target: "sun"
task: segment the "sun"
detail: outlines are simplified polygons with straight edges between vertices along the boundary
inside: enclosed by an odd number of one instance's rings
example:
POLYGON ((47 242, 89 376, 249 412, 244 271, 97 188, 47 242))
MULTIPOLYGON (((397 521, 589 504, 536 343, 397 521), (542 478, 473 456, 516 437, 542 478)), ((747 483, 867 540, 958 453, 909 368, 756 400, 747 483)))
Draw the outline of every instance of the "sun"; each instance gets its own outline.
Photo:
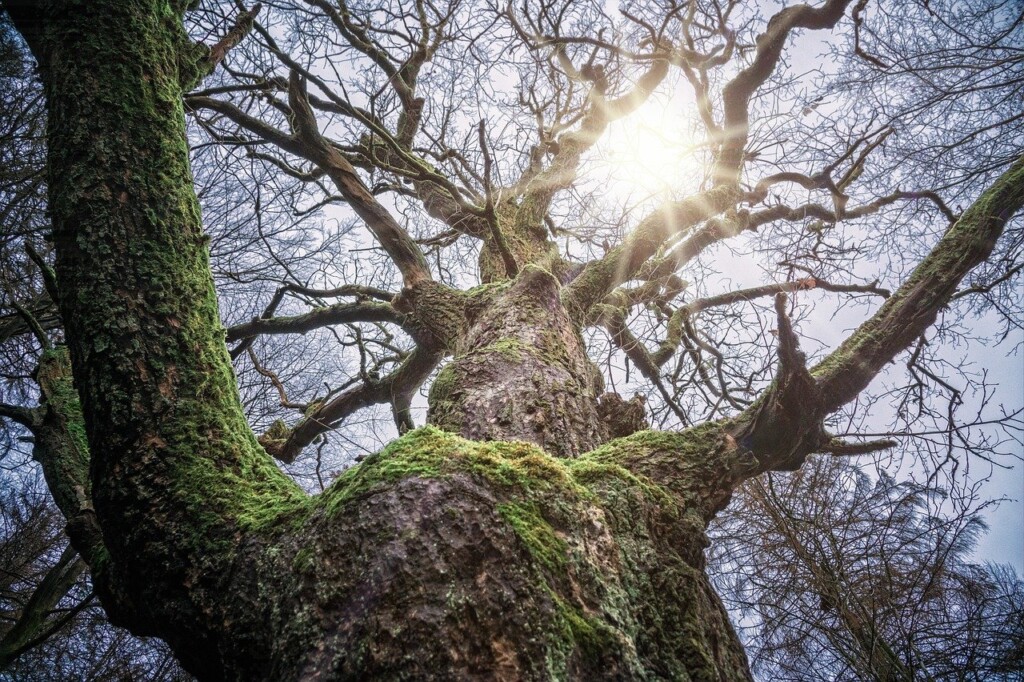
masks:
POLYGON ((678 92, 652 98, 631 115, 612 123, 604 137, 595 147, 595 160, 591 177, 600 183, 606 183, 606 196, 611 201, 633 204, 664 200, 693 193, 698 189, 702 176, 700 157, 701 146, 696 138, 697 130, 691 113, 694 109, 693 100, 678 92))

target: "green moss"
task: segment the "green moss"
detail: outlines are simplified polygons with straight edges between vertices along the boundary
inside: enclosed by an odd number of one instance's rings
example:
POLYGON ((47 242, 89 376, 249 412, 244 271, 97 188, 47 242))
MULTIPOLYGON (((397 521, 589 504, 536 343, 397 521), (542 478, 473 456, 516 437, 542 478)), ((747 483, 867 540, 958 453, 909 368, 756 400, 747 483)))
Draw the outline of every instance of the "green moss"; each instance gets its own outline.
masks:
POLYGON ((489 308, 503 294, 508 290, 512 283, 509 279, 479 285, 467 291, 465 297, 465 313, 467 326, 473 325, 477 318, 489 308))
POLYGON ((565 643, 572 649, 578 648, 585 657, 593 660, 598 659, 609 652, 622 647, 621 635, 613 628, 598 618, 585 615, 582 611, 567 604, 565 600, 560 597, 553 595, 557 608, 557 614, 565 643))
POLYGON ((261 445, 270 452, 273 452, 275 448, 281 448, 286 443, 291 431, 287 424, 281 419, 277 419, 272 423, 270 427, 258 440, 261 445))
POLYGON ((618 464, 600 461, 586 457, 571 461, 569 467, 572 475, 577 482, 588 488, 600 485, 607 486, 614 485, 631 492, 639 492, 650 502, 666 510, 678 512, 677 499, 663 487, 652 482, 649 478, 635 474, 618 464))
POLYGON ((88 466, 88 441, 78 393, 73 384, 69 355, 66 346, 58 346, 44 351, 40 359, 37 375, 45 404, 59 416, 72 440, 75 451, 82 466, 88 466))
POLYGON ((525 349, 523 345, 519 340, 512 338, 504 338, 481 349, 477 352, 486 353, 498 353, 511 362, 519 362, 525 349))
POLYGON ((304 572, 313 570, 315 563, 315 558, 312 550, 308 548, 303 548, 297 552, 293 560, 293 568, 299 572, 304 572))
POLYGON ((586 495, 586 491, 572 479, 564 463, 550 456, 534 445, 522 442, 482 442, 470 441, 432 426, 427 426, 409 432, 360 464, 344 472, 322 497, 327 509, 336 509, 350 500, 408 477, 434 478, 458 474, 472 474, 501 489, 511 489, 530 494, 558 491, 575 496, 586 495))
MULTIPOLYGON (((304 505, 304 495, 268 458, 249 430, 239 402, 208 263, 208 249, 190 171, 182 99, 183 56, 190 65, 201 51, 193 48, 171 3, 139 4, 98 1, 46 26, 44 40, 53 44, 43 66, 49 106, 50 166, 60 169, 49 189, 62 311, 83 405, 94 422, 89 424, 97 511, 114 560, 136 560, 162 567, 171 551, 208 561, 210 548, 241 530, 261 528, 304 505)), ((50 399, 72 405, 73 391, 69 379, 50 399)), ((84 443, 84 431, 77 430, 74 439, 84 443)))
MULTIPOLYGON (((225 521, 231 522, 241 530, 256 532, 293 529, 304 521, 312 507, 312 499, 307 495, 265 456, 235 457, 235 465, 226 465, 223 461, 184 450, 175 449, 173 453, 177 471, 174 488, 176 497, 192 511, 194 523, 191 529, 193 541, 201 545, 208 539, 215 541, 220 534, 216 530, 224 527, 225 521)), ((262 450, 257 444, 251 443, 252 450, 262 450)))
POLYGON ((436 401, 442 400, 451 394, 458 384, 458 376, 453 365, 450 363, 442 368, 436 377, 429 390, 429 402, 432 404, 436 401))
POLYGON ((567 546, 566 542, 557 535, 553 527, 544 518, 535 504, 507 503, 498 505, 497 511, 512 527, 533 558, 551 572, 565 571, 567 546))
POLYGON ((621 653, 646 641, 659 648, 647 654, 668 662, 679 675, 702 665, 707 652, 699 622, 705 609, 699 565, 705 521, 699 508, 690 508, 676 487, 659 485, 641 471, 646 467, 672 466, 682 470, 707 467, 710 455, 704 448, 720 444, 721 426, 673 434, 641 432, 572 461, 555 459, 532 445, 521 443, 479 443, 429 426, 410 432, 341 477, 323 497, 327 513, 359 503, 361 496, 386 489, 404 477, 440 478, 469 474, 484 481, 496 497, 495 510, 532 560, 523 566, 553 602, 548 667, 553 677, 563 677, 580 661, 598 662, 611 651, 621 653), (634 617, 643 620, 646 630, 631 635, 625 629, 634 617), (672 590, 673 600, 661 601, 662 590, 672 590), (685 667, 679 667, 677 655, 690 658, 685 667), (676 546, 687 551, 681 554, 667 549, 676 546))

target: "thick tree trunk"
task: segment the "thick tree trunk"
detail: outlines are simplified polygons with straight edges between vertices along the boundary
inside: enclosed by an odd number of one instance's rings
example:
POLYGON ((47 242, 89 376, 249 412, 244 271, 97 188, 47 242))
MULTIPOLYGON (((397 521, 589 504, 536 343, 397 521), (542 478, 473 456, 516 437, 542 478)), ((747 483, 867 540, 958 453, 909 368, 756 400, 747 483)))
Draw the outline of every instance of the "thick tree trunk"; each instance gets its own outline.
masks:
MULTIPOLYGON (((434 677, 448 679, 746 678, 746 659, 703 572, 704 526, 730 486, 734 456, 720 427, 679 435, 641 434, 584 455, 606 440, 597 413, 595 380, 578 334, 561 305, 558 280, 533 265, 467 313, 456 359, 431 399, 432 422, 477 440, 517 439, 537 443, 475 442, 433 427, 416 430, 346 474, 320 498, 306 498, 278 472, 256 443, 242 418, 223 341, 189 169, 180 96, 204 54, 184 37, 179 16, 185 4, 108 1, 11 4, 12 14, 40 59, 50 108, 50 188, 62 309, 92 455, 92 494, 102 535, 87 552, 111 618, 141 634, 165 637, 190 671, 205 679, 377 679, 434 677), (660 486, 646 476, 685 451, 689 463, 660 486)), ((65 405, 72 421, 78 406, 65 405)))
POLYGON ((583 342, 560 301, 560 284, 552 274, 534 265, 528 265, 512 284, 503 285, 485 301, 485 308, 470 321, 455 360, 444 369, 431 388, 428 422, 473 440, 519 440, 534 443, 556 456, 573 457, 594 448, 607 438, 597 410, 597 395, 600 391, 600 374, 587 357, 583 342))

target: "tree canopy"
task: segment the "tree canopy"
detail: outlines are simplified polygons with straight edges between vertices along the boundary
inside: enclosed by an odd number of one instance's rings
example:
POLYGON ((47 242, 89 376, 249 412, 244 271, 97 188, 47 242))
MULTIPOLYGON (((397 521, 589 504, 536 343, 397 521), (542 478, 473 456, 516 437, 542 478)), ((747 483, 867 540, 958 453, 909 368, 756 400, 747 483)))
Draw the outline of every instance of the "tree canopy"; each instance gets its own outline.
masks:
MULTIPOLYGON (((729 2, 298 2, 255 4, 4 2, 38 63, 47 105, 25 70, 7 74, 12 100, 4 103, 3 252, 6 315, 0 320, 10 456, 28 439, 99 596, 115 623, 164 639, 198 676, 393 675, 430 664, 437 675, 487 671, 512 677, 748 676, 746 659, 705 574, 705 528, 746 485, 720 526, 731 553, 715 570, 781 560, 794 585, 764 573, 743 585, 720 578, 727 604, 755 584, 764 656, 819 661, 826 669, 891 679, 946 675, 960 663, 921 663, 924 630, 938 628, 949 609, 976 607, 982 624, 1018 612, 984 605, 972 589, 1020 601, 1016 578, 968 564, 964 544, 933 535, 943 513, 977 525, 976 480, 1021 458, 1019 379, 989 377, 982 361, 1017 350, 1021 341, 1023 14, 1015 3, 825 1, 806 5, 729 2), (930 589, 899 580, 948 555, 936 608, 905 638, 907 604, 875 621, 888 654, 859 640, 857 653, 787 640, 799 589, 857 640, 855 593, 899 603, 930 589), (846 558, 852 577, 821 583, 822 567, 837 556, 801 554, 811 537, 787 531, 785 512, 829 490, 844 501, 824 526, 847 539, 895 523, 892 546, 846 558), (878 480, 817 456, 881 458, 878 480), (797 470, 789 494, 764 493, 776 472, 797 470), (917 512, 941 485, 950 493, 931 515, 917 512), (423 660, 399 654, 403 631, 423 660), (510 609, 501 588, 525 596, 510 609), (40 128, 47 119, 45 183, 40 128)), ((978 649, 1003 635, 983 628, 978 649)))

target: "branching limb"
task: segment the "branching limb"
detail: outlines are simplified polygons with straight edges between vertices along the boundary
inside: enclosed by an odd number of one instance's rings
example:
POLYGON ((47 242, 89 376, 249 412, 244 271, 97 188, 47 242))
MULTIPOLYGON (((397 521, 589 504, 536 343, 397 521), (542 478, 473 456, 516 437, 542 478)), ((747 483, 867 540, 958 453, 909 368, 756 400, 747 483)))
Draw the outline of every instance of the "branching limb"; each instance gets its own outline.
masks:
POLYGON ((255 19, 263 6, 259 3, 255 3, 250 10, 241 13, 236 19, 235 23, 225 36, 211 47, 207 60, 211 73, 223 59, 229 50, 238 45, 241 41, 251 30, 255 19))
POLYGON ((182 50, 179 65, 181 83, 183 91, 190 90, 215 70, 230 50, 239 44, 252 30, 255 18, 262 8, 261 3, 256 3, 251 9, 240 13, 232 26, 218 42, 211 46, 196 44, 182 50))
POLYGON ((711 308, 731 305, 774 295, 818 288, 827 291, 841 293, 863 293, 888 298, 892 292, 877 286, 877 282, 865 285, 853 285, 835 284, 812 276, 795 281, 772 284, 729 292, 715 296, 695 300, 681 307, 673 313, 668 322, 668 328, 665 339, 651 356, 654 363, 660 366, 674 355, 679 346, 684 319, 711 308))
POLYGON ((94 576, 102 560, 105 549, 93 506, 89 473, 89 450, 85 435, 84 421, 77 393, 72 382, 70 361, 67 348, 60 346, 44 353, 35 374, 40 389, 42 418, 32 430, 35 437, 33 456, 42 466, 47 483, 57 505, 68 521, 67 531, 73 545, 82 557, 94 570, 94 576))
MULTIPOLYGON (((592 306, 602 300, 615 288, 634 277, 651 257, 670 239, 721 213, 734 206, 740 196, 738 191, 725 187, 720 187, 683 200, 669 204, 644 219, 620 246, 612 249, 602 258, 588 263, 574 281, 563 290, 563 301, 574 317, 582 321, 592 306)), ((711 221, 695 233, 679 248, 671 266, 664 268, 664 272, 644 273, 649 277, 668 275, 709 245, 738 232, 745 227, 734 214, 717 221, 711 221)))
POLYGON ((412 395, 431 373, 443 356, 442 352, 418 348, 411 352, 397 370, 378 380, 370 380, 345 392, 314 410, 291 429, 282 424, 261 437, 260 441, 271 455, 286 463, 292 462, 304 448, 312 443, 321 435, 335 428, 346 418, 362 408, 387 402, 391 403, 400 426, 409 426, 408 408, 412 395))
POLYGON ((409 235, 377 200, 361 181, 354 168, 319 132, 315 117, 309 105, 304 82, 297 72, 292 70, 289 81, 289 104, 293 112, 292 123, 295 139, 304 149, 305 155, 323 168, 356 213, 363 220, 402 273, 406 286, 413 286, 420 282, 432 280, 430 272, 422 252, 409 235))
POLYGON ((761 470, 794 470, 802 464, 807 454, 817 450, 823 438, 822 417, 818 389, 806 365, 806 358, 799 348, 798 340, 786 311, 787 299, 785 293, 778 293, 775 298, 778 329, 778 352, 779 362, 775 381, 755 403, 736 418, 730 433, 740 446, 752 452, 757 459, 761 470))
POLYGON ((779 344, 779 367, 776 380, 754 405, 735 419, 732 434, 739 445, 753 452, 759 463, 759 470, 784 470, 799 466, 808 453, 821 451, 853 454, 883 447, 881 442, 859 445, 838 443, 823 430, 822 418, 856 397, 889 361, 909 346, 934 322, 939 311, 950 302, 961 280, 991 253, 1007 221, 1024 205, 1024 157, 1020 158, 977 200, 949 230, 904 283, 868 321, 811 372, 807 370, 785 310, 785 293, 776 295, 779 344))
POLYGON ((599 83, 595 83, 591 91, 588 107, 577 129, 559 135, 553 148, 557 150, 547 167, 533 175, 529 170, 510 190, 511 194, 522 195, 536 204, 538 213, 545 211, 556 193, 571 186, 576 179, 578 167, 583 154, 593 146, 612 122, 628 115, 641 106, 650 96, 668 73, 668 59, 660 58, 655 60, 630 91, 615 99, 607 99, 599 83))
POLYGON ((37 427, 42 418, 41 410, 34 408, 29 408, 22 406, 0 403, 0 417, 9 419, 31 430, 37 427))
POLYGON ((981 283, 962 289, 952 296, 950 300, 956 300, 971 295, 988 293, 1001 284, 1011 279, 1019 273, 1024 268, 1024 264, 1019 264, 1007 269, 1003 274, 987 283, 981 283))
POLYGON ((51 345, 49 339, 43 327, 31 312, 12 298, 11 303, 12 306, 25 323, 26 326, 36 339, 44 350, 50 349, 51 345))
POLYGON ((347 284, 329 289, 322 289, 290 283, 286 283, 282 287, 285 293, 290 293, 317 298, 332 298, 350 296, 365 298, 371 298, 386 302, 390 302, 395 297, 396 293, 375 287, 356 284, 347 284))
POLYGON ((939 311, 949 303, 962 279, 991 253, 1006 223, 1024 204, 1024 157, 1021 157, 988 189, 978 199, 949 230, 889 300, 847 340, 814 369, 827 412, 834 411, 857 396, 883 367, 900 352, 911 345, 935 320, 939 311))
POLYGON ((352 163, 332 144, 319 133, 315 115, 309 103, 304 81, 300 74, 293 70, 289 79, 289 103, 292 113, 293 134, 286 133, 242 111, 230 103, 207 97, 186 97, 186 104, 193 108, 204 108, 222 114, 238 125, 283 150, 312 162, 325 171, 357 215, 361 218, 402 273, 407 287, 431 279, 429 268, 421 251, 415 242, 380 203, 358 176, 352 163))
POLYGON ((870 63, 884 70, 890 68, 887 64, 877 57, 866 52, 861 43, 861 29, 863 22, 863 18, 861 15, 869 0, 859 0, 852 13, 854 29, 854 40, 855 54, 870 63))
POLYGON ((852 0, 828 0, 820 7, 814 7, 804 4, 786 7, 771 18, 764 33, 757 37, 754 60, 730 81, 722 91, 724 132, 726 136, 712 175, 718 184, 733 185, 738 182, 743 162, 744 151, 748 137, 750 98, 771 76, 780 58, 788 36, 795 29, 823 29, 835 26, 852 0))
POLYGON ((25 247, 27 254, 34 264, 39 268, 45 289, 51 301, 56 302, 59 296, 55 272, 30 242, 26 242, 25 247))
POLYGON ((308 405, 299 403, 295 403, 289 400, 283 384, 277 374, 263 366, 259 361, 251 347, 247 348, 248 356, 257 373, 269 379, 279 395, 279 402, 282 407, 294 409, 306 409, 308 405))

